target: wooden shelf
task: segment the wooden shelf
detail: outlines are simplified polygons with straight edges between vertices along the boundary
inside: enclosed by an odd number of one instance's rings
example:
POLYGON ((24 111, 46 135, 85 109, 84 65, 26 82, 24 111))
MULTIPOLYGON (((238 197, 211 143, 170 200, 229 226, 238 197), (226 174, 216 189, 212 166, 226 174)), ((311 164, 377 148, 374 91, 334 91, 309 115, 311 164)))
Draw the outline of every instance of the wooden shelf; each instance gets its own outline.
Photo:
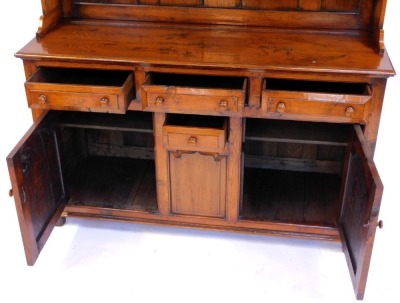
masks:
POLYGON ((140 112, 128 111, 125 115, 113 114, 101 114, 81 112, 63 112, 61 118, 61 125, 65 127, 84 128, 88 129, 109 130, 132 132, 153 133, 153 126, 152 113, 148 112, 140 112))
POLYGON ((101 157, 95 156, 85 158, 77 164, 74 170, 68 179, 70 198, 69 204, 76 206, 89 206, 105 208, 119 209, 141 211, 153 213, 158 211, 157 203, 155 173, 154 161, 123 158, 107 157, 101 157))
POLYGON ((351 126, 343 124, 314 123, 304 122, 256 119, 252 119, 246 118, 246 127, 245 140, 271 142, 299 143, 304 144, 313 144, 337 146, 345 146, 348 144, 351 128, 351 126))
POLYGON ((246 70, 250 69, 274 71, 286 71, 326 73, 330 72, 355 75, 391 76, 395 74, 386 51, 381 55, 372 48, 370 32, 363 30, 350 32, 346 31, 331 32, 327 31, 297 30, 279 30, 256 28, 244 28, 239 26, 205 25, 142 22, 82 21, 64 22, 53 29, 40 39, 34 39, 15 55, 20 58, 33 60, 42 59, 48 60, 79 61, 83 63, 101 63, 153 65, 198 68, 234 69, 232 74, 238 74, 237 70, 246 70))
POLYGON ((333 174, 311 173, 262 169, 256 168, 245 168, 241 219, 246 220, 256 220, 315 225, 321 226, 336 227, 339 208, 339 197, 341 182, 341 178, 333 174))

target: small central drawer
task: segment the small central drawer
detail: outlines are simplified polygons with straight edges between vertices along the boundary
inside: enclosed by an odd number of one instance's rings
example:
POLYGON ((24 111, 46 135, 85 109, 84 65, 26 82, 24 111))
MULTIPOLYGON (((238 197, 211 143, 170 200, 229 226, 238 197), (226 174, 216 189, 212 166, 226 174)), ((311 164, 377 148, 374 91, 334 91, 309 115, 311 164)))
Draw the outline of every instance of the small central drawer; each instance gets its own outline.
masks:
POLYGON ((369 85, 365 83, 353 83, 309 81, 278 79, 264 79, 262 95, 262 111, 267 114, 275 118, 301 119, 308 120, 319 120, 324 121, 361 123, 366 122, 372 93, 369 85))
POLYGON ((142 85, 142 101, 144 109, 157 112, 192 113, 197 113, 215 115, 237 115, 243 110, 246 93, 246 79, 241 77, 210 76, 198 75, 188 75, 155 73, 148 73, 146 83, 142 85))
POLYGON ((43 67, 38 69, 36 73, 25 82, 25 85, 29 107, 35 109, 44 109, 67 110, 118 113, 125 113, 129 104, 133 97, 133 76, 132 72, 120 71, 92 70, 83 69, 51 68, 43 67))
POLYGON ((225 149, 225 144, 227 140, 228 118, 213 116, 187 115, 175 114, 171 114, 167 116, 163 129, 163 136, 164 144, 167 149, 174 150, 188 151, 211 152, 222 153, 225 149))

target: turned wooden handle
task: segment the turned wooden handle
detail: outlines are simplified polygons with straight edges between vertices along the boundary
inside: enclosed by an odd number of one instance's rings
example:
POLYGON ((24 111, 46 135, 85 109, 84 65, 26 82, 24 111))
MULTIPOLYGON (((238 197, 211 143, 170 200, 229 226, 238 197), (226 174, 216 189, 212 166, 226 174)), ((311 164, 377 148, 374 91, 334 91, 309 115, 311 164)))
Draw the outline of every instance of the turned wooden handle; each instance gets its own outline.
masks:
POLYGON ((160 97, 157 97, 155 101, 156 105, 162 105, 164 102, 164 98, 160 97))
POLYGON ((285 112, 286 108, 286 104, 283 102, 279 102, 277 106, 277 112, 281 113, 285 112))
POLYGON ((380 220, 377 225, 377 228, 378 226, 381 230, 382 229, 384 225, 382 220, 380 220))
POLYGON ((41 94, 41 96, 40 94, 38 98, 39 100, 39 104, 43 104, 47 102, 47 96, 43 94, 41 94))
POLYGON ((193 136, 192 136, 188 139, 188 143, 193 145, 197 144, 198 140, 197 137, 193 136))
POLYGON ((101 98, 100 102, 102 105, 106 105, 109 104, 109 99, 106 97, 102 97, 104 98, 101 98))
POLYGON ((13 197, 13 189, 10 189, 8 193, 9 197, 13 197))
POLYGON ((346 108, 346 116, 350 117, 354 114, 355 110, 354 107, 350 106, 346 108))

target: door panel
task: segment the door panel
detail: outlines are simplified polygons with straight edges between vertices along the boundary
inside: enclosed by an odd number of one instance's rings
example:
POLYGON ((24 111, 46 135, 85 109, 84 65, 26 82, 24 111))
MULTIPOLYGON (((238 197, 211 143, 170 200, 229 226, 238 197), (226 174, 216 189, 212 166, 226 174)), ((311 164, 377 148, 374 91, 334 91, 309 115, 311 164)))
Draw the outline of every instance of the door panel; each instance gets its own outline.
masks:
POLYGON ((28 265, 33 265, 52 230, 61 214, 64 207, 65 192, 63 182, 60 163, 57 137, 55 127, 55 115, 49 114, 42 116, 29 130, 17 145, 7 158, 7 162, 13 190, 16 207, 28 265))
POLYGON ((175 214, 224 218, 226 214, 226 188, 227 166, 227 157, 216 154, 210 154, 194 152, 177 152, 169 152, 170 185, 171 199, 171 213, 175 214))
POLYGON ((376 168, 370 156, 368 147, 366 143, 360 126, 355 126, 355 134, 349 150, 347 169, 347 175, 343 200, 343 205, 341 219, 341 232, 344 249, 352 280, 357 299, 362 299, 364 295, 370 262, 380 206, 383 190, 383 186, 376 168))

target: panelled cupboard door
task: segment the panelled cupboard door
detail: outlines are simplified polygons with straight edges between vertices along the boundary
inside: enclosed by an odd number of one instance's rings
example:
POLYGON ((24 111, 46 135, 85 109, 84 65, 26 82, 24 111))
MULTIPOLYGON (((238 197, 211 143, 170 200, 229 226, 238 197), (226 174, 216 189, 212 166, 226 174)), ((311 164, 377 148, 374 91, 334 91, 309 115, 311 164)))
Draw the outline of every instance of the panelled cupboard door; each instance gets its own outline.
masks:
POLYGON ((375 165, 370 156, 368 147, 363 135, 361 128, 357 125, 355 128, 355 133, 351 143, 347 163, 347 176, 344 194, 340 228, 344 250, 357 299, 362 300, 364 295, 372 251, 376 228, 378 224, 378 217, 383 190, 383 186, 375 165))
POLYGON ((219 218, 224 218, 226 214, 226 189, 227 167, 227 156, 223 156, 214 153, 192 152, 178 152, 169 152, 170 189, 171 203, 171 213, 182 215, 203 216, 219 218))
POLYGON ((61 215, 64 208, 65 193, 60 163, 59 146, 55 126, 55 116, 50 113, 40 117, 28 131, 13 150, 7 157, 7 161, 17 213, 27 261, 28 265, 33 265, 37 259, 40 252, 61 215))

